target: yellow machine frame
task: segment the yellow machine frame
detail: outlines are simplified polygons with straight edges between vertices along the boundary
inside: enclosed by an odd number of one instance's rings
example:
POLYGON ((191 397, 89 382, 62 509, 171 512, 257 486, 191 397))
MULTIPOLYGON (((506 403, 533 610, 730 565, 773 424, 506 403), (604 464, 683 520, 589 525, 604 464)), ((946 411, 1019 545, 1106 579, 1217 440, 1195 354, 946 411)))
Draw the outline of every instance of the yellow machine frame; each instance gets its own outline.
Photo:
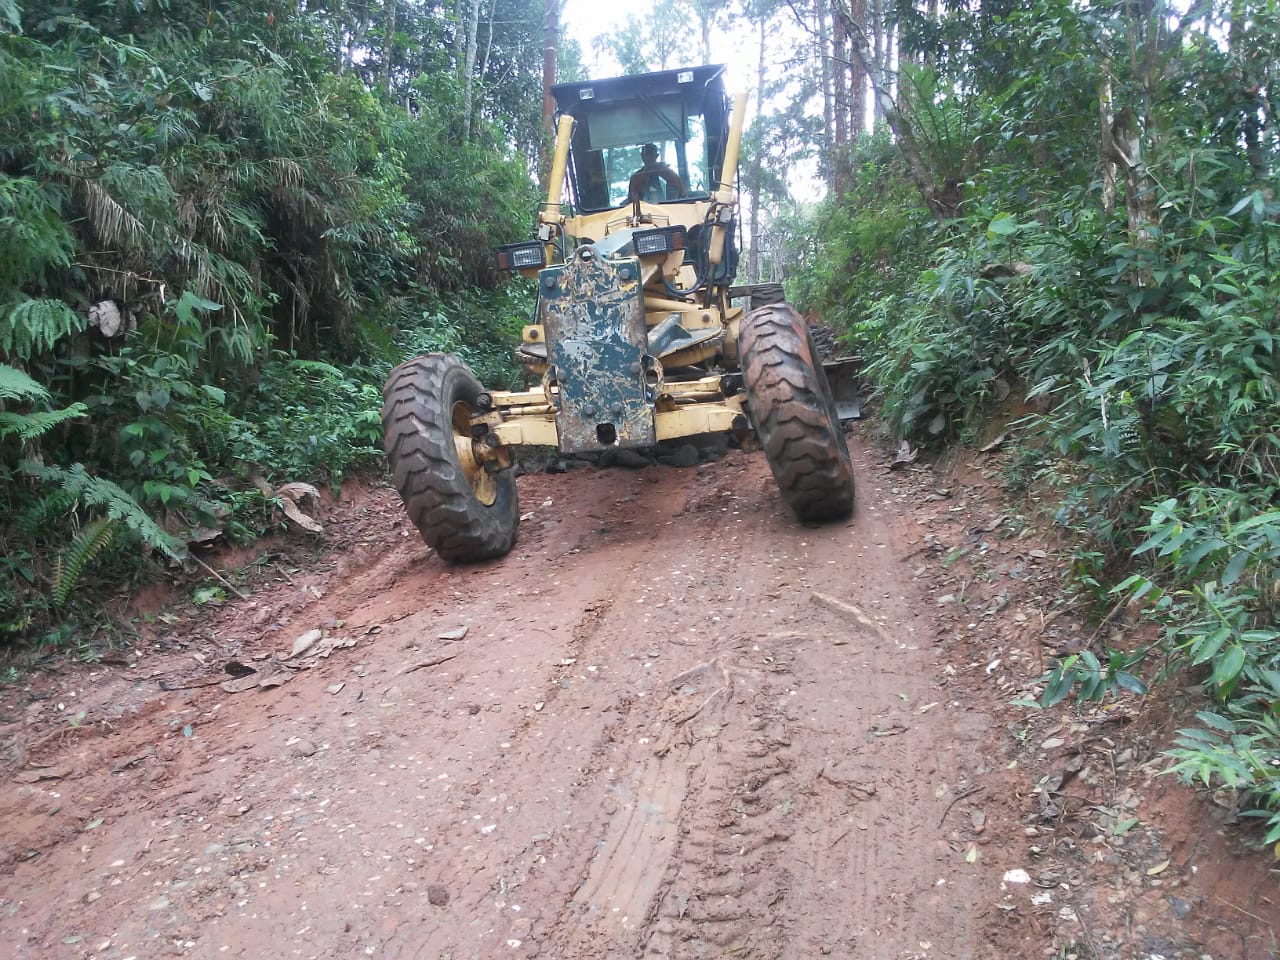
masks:
MULTIPOLYGON (((546 199, 537 216, 548 264, 554 261, 560 236, 603 238, 614 230, 646 224, 693 227, 714 218, 708 253, 713 268, 723 260, 729 218, 714 216, 719 211, 736 207, 738 197, 731 183, 737 168, 747 97, 744 92, 735 95, 717 188, 708 199, 658 205, 645 202, 583 215, 564 216, 561 200, 575 120, 567 115, 560 117, 546 199)), ((682 251, 640 257, 646 327, 653 328, 674 315, 689 332, 719 328, 723 333, 667 357, 668 366, 693 364, 720 353, 732 369, 737 367, 737 336, 743 308, 729 305, 726 289, 717 290, 707 306, 672 299, 666 294, 667 282, 679 288, 693 285, 692 268, 684 264, 682 251)), ((546 364, 528 364, 531 373, 543 376, 542 388, 520 391, 495 391, 489 394, 487 407, 471 417, 472 436, 485 438, 473 444, 475 459, 503 467, 511 461, 507 447, 518 445, 559 446, 555 385, 546 379, 546 364)), ((722 376, 710 376, 695 380, 663 381, 661 367, 653 375, 655 432, 658 441, 711 433, 733 432, 744 438, 749 434, 742 393, 727 394, 722 376)), ((523 327, 524 344, 545 343, 544 327, 537 323, 523 327)), ((525 276, 537 276, 537 270, 521 270, 525 276)))

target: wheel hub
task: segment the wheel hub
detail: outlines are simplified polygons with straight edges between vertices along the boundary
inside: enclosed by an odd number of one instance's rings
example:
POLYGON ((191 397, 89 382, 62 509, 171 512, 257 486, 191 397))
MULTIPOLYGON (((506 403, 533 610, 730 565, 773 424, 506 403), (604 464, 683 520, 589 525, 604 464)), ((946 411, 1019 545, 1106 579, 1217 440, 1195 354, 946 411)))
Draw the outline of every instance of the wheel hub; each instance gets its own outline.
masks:
POLYGON ((496 499, 498 490, 496 479, 485 467, 484 462, 476 456, 471 429, 472 410, 469 404, 460 401, 454 404, 452 411, 452 422, 455 447, 459 463, 477 499, 486 506, 492 506, 496 499))

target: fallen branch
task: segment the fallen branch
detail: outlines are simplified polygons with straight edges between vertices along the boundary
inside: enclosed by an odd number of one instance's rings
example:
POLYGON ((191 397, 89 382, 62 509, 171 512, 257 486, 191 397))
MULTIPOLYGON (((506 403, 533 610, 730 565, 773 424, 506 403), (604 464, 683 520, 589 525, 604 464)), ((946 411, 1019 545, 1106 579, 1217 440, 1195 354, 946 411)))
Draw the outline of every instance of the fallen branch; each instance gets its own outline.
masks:
POLYGON ((958 802, 981 791, 981 787, 973 786, 957 794, 951 801, 944 810, 942 815, 939 820, 938 827, 942 826, 951 810, 958 802))
POLYGON ((851 617, 861 625, 875 632, 878 637, 887 640, 883 628, 863 612, 860 608, 853 604, 813 590, 811 597, 821 605, 838 613, 851 617))
POLYGON ((234 593, 240 598, 247 601, 250 597, 237 588, 199 557, 192 553, 188 553, 190 558, 222 584, 234 593))
POLYGON ((422 661, 410 664, 403 667, 398 671, 398 675, 403 675, 423 669, 435 666, 456 658, 457 654, 441 654, 422 661))

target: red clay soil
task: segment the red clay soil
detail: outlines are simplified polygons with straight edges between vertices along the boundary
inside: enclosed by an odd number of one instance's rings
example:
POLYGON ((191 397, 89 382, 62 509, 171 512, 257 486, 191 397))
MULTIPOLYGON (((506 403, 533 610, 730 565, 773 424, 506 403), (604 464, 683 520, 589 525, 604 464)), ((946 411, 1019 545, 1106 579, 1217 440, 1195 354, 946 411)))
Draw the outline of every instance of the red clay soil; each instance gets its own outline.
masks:
POLYGON ((0 957, 27 958, 231 957, 542 958, 762 958, 1273 957, 1278 894, 1267 857, 1238 848, 1212 819, 1217 809, 1165 777, 1149 785, 1158 764, 1153 736, 1124 738, 1140 705, 1126 702, 1096 714, 1031 714, 1008 701, 1028 690, 1054 647, 1092 629, 1051 614, 1060 601, 1061 568, 1032 529, 1013 521, 979 472, 888 471, 889 458, 853 437, 859 484, 857 517, 845 525, 801 527, 786 513, 761 455, 732 452, 715 464, 522 476, 522 536, 510 557, 480 566, 448 568, 420 543, 391 494, 367 489, 325 509, 329 554, 257 579, 251 599, 211 610, 176 601, 169 624, 114 665, 69 666, 0 691, 4 783, 0 787, 0 957))

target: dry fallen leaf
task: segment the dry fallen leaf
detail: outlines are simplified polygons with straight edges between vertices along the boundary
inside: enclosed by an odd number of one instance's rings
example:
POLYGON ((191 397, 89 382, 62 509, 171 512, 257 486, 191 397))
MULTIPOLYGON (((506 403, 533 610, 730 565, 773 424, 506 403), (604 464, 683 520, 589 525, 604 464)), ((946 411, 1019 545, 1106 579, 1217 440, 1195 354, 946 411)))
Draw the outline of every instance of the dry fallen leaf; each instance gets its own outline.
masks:
POLYGON ((237 693, 258 687, 259 681, 259 675, 255 672, 236 679, 225 681, 220 684, 221 688, 226 692, 231 693, 237 693))
POLYGON ((313 629, 301 634, 294 642, 289 657, 297 657, 307 651, 317 642, 322 638, 322 631, 318 629, 313 629))
POLYGON ((282 496, 279 501, 281 509, 289 519, 307 531, 315 533, 323 533, 323 527, 320 523, 303 513, 293 500, 282 496))
POLYGON ((304 482, 291 482, 282 485, 276 489, 276 495, 286 497, 295 502, 308 499, 318 502, 320 498, 320 492, 315 486, 304 482))

